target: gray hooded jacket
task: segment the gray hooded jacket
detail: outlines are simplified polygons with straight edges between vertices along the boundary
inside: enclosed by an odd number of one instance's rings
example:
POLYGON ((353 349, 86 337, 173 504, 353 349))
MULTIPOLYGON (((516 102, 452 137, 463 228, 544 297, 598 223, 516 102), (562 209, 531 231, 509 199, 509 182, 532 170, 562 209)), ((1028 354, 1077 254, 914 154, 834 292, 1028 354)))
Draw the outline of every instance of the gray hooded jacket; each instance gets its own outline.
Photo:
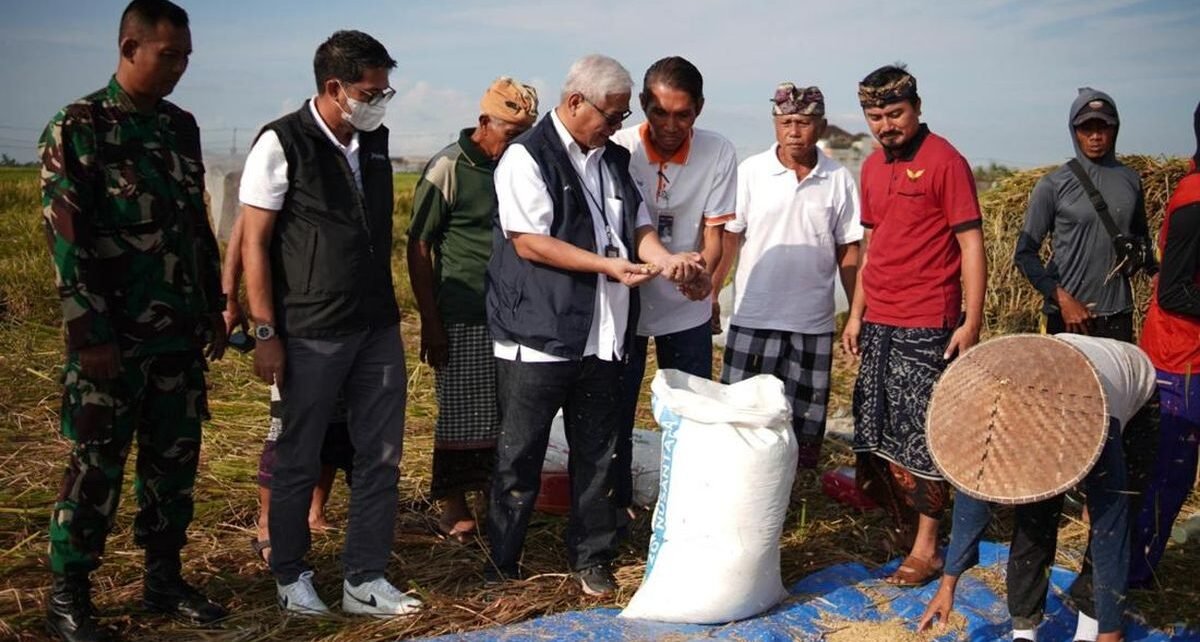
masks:
MULTIPOLYGON (((1051 314, 1059 312, 1055 297, 1056 287, 1061 286, 1082 304, 1090 306, 1093 313, 1102 316, 1133 311, 1133 301, 1129 279, 1118 273, 1107 279, 1114 266, 1115 259, 1111 238, 1083 187, 1065 164, 1041 179, 1032 192, 1014 258, 1015 265, 1045 298, 1044 313, 1051 314), (1040 245, 1047 234, 1051 235, 1052 258, 1043 266, 1039 255, 1040 245)), ((1086 104, 1097 99, 1107 101, 1116 110, 1115 102, 1106 93, 1084 87, 1072 104, 1068 117, 1068 126, 1077 159, 1103 197, 1116 224, 1123 234, 1147 235, 1147 227, 1143 193, 1140 178, 1136 172, 1117 161, 1114 151, 1097 161, 1090 160, 1079 147, 1071 122, 1086 104)))

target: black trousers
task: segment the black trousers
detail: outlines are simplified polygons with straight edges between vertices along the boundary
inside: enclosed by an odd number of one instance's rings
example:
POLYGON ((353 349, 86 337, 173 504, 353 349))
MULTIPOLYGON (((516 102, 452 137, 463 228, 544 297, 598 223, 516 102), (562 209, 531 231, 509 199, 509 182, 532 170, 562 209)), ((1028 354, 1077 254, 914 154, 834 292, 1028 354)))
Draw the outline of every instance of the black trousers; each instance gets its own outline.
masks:
POLYGON ((571 488, 571 507, 566 537, 567 558, 574 571, 610 562, 615 556, 617 544, 617 509, 614 492, 616 451, 622 363, 587 357, 579 361, 534 363, 497 359, 501 422, 487 524, 493 564, 503 575, 516 576, 529 521, 540 489, 540 475, 554 415, 560 407, 564 410, 565 430, 570 452, 568 466, 571 488))
POLYGON ((1008 595, 1007 602, 1014 629, 1035 629, 1042 620, 1050 576, 1049 570, 1055 559, 1060 512, 1063 506, 1063 495, 1032 504, 1016 506, 1014 512, 1015 521, 1007 572, 1008 595))

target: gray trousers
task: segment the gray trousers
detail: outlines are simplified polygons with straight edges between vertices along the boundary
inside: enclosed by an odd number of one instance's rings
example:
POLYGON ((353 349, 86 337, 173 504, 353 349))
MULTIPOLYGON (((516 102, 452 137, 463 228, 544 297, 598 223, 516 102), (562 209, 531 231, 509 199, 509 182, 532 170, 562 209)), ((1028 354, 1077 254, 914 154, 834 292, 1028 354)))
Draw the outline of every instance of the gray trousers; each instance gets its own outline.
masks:
POLYGON ((384 328, 324 339, 286 338, 286 365, 281 393, 283 405, 283 429, 276 443, 276 460, 271 487, 269 530, 271 544, 271 570, 279 584, 291 584, 309 567, 303 558, 312 544, 307 520, 312 491, 321 472, 320 451, 339 391, 344 392, 348 415, 349 435, 355 450, 348 522, 342 559, 345 578, 354 585, 384 576, 394 538, 394 524, 398 499, 398 481, 404 426, 407 381, 402 341, 398 324, 384 328))

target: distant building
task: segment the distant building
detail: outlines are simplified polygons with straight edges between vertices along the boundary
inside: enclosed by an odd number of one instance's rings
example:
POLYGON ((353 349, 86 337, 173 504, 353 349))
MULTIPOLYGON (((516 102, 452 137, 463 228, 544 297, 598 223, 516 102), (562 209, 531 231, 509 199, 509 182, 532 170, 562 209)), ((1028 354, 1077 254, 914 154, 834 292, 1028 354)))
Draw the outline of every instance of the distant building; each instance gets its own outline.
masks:
POLYGON ((205 155, 205 188, 208 196, 209 212, 215 234, 223 241, 228 241, 234 223, 238 215, 240 203, 238 197, 241 176, 245 159, 244 155, 210 153, 205 155))
POLYGON ((423 156, 406 156, 402 157, 391 157, 391 162, 393 173, 419 173, 423 171, 426 164, 428 163, 429 157, 423 156))
POLYGON ((827 128, 824 137, 818 141, 818 146, 826 155, 847 167, 858 180, 863 162, 878 147, 878 143, 871 135, 864 133, 858 133, 852 134, 831 123, 827 128))

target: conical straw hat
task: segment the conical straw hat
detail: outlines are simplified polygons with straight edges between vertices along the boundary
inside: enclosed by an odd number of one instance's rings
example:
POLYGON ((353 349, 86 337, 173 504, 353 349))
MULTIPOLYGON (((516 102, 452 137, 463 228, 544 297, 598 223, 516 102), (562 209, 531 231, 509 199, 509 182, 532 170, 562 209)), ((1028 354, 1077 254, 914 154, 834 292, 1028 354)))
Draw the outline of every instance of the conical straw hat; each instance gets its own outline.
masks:
POLYGON ((1024 334, 999 337, 973 347, 951 363, 934 387, 927 415, 927 440, 935 464, 957 489, 978 499, 1005 504, 1025 504, 1062 493, 1083 479, 1098 459, 1104 443, 1108 420, 1105 395, 1096 371, 1081 351, 1061 340, 1045 335, 1024 334))

